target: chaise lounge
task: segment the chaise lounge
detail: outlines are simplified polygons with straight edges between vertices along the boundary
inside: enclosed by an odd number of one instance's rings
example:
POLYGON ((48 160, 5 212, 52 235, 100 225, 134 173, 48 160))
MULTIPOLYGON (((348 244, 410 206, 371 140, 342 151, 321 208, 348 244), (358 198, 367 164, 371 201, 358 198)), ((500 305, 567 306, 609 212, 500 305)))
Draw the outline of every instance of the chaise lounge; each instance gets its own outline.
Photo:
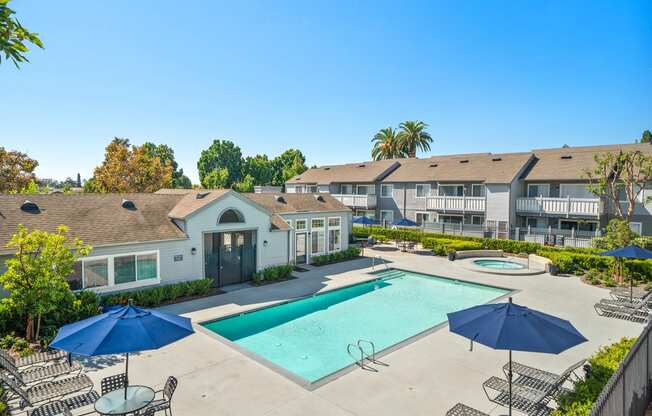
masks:
POLYGON ((59 361, 69 357, 67 352, 59 350, 50 350, 43 352, 34 353, 26 357, 21 357, 16 359, 7 351, 0 348, 0 357, 12 363, 19 368, 49 362, 59 361))
POLYGON ((647 302, 641 301, 637 303, 632 303, 628 301, 621 301, 604 299, 594 305, 597 314, 601 316, 609 317, 644 323, 648 320, 650 311, 647 305, 647 302))
POLYGON ((13 395, 8 396, 8 402, 17 399, 20 401, 20 408, 32 407, 40 403, 57 398, 61 398, 73 393, 88 389, 88 393, 92 393, 93 384, 89 377, 83 373, 72 377, 43 382, 27 387, 22 386, 19 382, 0 372, 0 381, 6 385, 13 395))
POLYGON ((22 370, 15 366, 12 361, 8 361, 2 356, 0 356, 0 369, 3 369, 23 385, 27 385, 49 379, 54 379, 58 377, 75 373, 79 374, 82 370, 82 366, 75 362, 70 364, 68 360, 50 363, 43 365, 35 365, 23 368, 22 370))
MULTIPOLYGON (((583 359, 571 365, 561 374, 557 374, 526 365, 516 362, 512 362, 512 372, 516 377, 513 382, 516 384, 533 388, 542 391, 549 389, 552 385, 557 385, 557 392, 551 393, 554 397, 569 390, 563 387, 563 383, 567 380, 573 379, 574 382, 580 379, 575 373, 587 361, 583 359)), ((509 368, 509 362, 502 367, 507 379, 509 368)))

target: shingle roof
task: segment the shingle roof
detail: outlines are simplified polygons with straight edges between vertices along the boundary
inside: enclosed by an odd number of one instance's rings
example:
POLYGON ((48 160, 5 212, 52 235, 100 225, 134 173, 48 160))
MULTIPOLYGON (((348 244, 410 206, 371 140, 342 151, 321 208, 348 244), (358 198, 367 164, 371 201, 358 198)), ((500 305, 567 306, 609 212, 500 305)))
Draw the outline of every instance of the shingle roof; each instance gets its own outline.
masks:
MULTIPOLYGON (((173 194, 180 196, 180 200, 169 213, 170 218, 183 219, 224 195, 229 192, 234 192, 229 189, 213 189, 211 190, 186 190, 185 195, 179 190, 173 194)), ((162 195, 169 194, 168 190, 160 190, 156 193, 162 195)))
POLYGON ((451 182, 461 181, 459 182, 474 181, 488 183, 510 183, 521 171, 532 157, 532 153, 525 152, 521 153, 506 153, 500 154, 484 153, 438 156, 422 159, 399 159, 400 166, 384 178, 381 182, 423 182, 428 181, 451 182))
POLYGON ((244 193, 240 195, 248 198, 257 204, 276 214, 298 212, 320 212, 343 211, 349 211, 351 210, 329 194, 287 193, 281 193, 277 194, 271 193, 244 193))
POLYGON ((385 174, 396 166, 396 160, 381 160, 379 161, 371 161, 339 165, 322 166, 310 169, 301 174, 289 179, 286 183, 297 184, 305 183, 308 184, 327 184, 341 182, 351 182, 355 183, 364 182, 373 182, 382 178, 385 174))
POLYGON ((121 244, 160 240, 183 239, 188 238, 172 221, 167 215, 183 196, 178 195, 135 194, 53 194, 49 195, 0 195, 0 252, 8 252, 5 246, 20 224, 32 229, 39 229, 52 232, 61 224, 69 227, 71 236, 76 237, 93 246, 121 244), (40 209, 40 213, 29 213, 20 209, 25 199, 36 203, 40 209), (136 210, 122 208, 123 198, 134 202, 136 210))
POLYGON ((625 151, 635 151, 639 150, 652 155, 652 145, 648 144, 617 144, 613 145, 591 146, 544 149, 537 149, 533 150, 536 158, 531 168, 522 176, 526 181, 575 180, 587 180, 583 174, 586 169, 590 169, 595 165, 594 154, 599 153, 625 151))

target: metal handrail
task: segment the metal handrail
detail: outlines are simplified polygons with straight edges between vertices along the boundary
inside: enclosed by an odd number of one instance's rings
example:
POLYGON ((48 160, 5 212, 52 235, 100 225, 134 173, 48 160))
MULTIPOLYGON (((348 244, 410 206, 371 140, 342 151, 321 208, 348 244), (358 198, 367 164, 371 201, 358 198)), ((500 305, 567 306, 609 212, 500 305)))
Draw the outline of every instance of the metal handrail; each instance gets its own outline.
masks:
POLYGON ((351 358, 355 360, 356 364, 360 366, 360 368, 364 369, 364 359, 365 357, 364 352, 360 346, 355 344, 349 343, 347 346, 347 352, 351 358), (356 348, 357 348, 360 353, 360 358, 359 360, 355 357, 351 351, 351 347, 356 348))
POLYGON ((372 356, 371 357, 370 361, 374 363, 376 362, 375 354, 376 354, 375 344, 372 341, 364 339, 359 339, 357 342, 357 346, 364 352, 363 348, 362 348, 361 344, 367 344, 371 346, 371 355, 369 355, 370 354, 365 354, 365 356, 368 360, 370 356, 372 356))
POLYGON ((380 263, 382 263, 385 267, 386 271, 388 268, 387 264, 384 260, 380 255, 377 255, 372 258, 372 271, 375 271, 375 267, 376 259, 378 259, 380 263))

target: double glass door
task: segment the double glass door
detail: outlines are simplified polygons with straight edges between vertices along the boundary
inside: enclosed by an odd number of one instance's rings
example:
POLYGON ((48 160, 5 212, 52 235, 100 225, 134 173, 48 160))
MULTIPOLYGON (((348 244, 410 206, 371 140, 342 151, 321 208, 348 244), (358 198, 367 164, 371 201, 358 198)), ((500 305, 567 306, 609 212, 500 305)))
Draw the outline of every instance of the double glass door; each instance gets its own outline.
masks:
POLYGON ((296 233, 295 247, 296 253, 295 252, 296 264, 305 264, 307 261, 307 233, 296 233))
POLYGON ((234 232, 207 233, 204 237, 205 265, 205 276, 214 279, 218 287, 247 281, 251 279, 256 269, 256 244, 255 231, 238 231, 234 232))

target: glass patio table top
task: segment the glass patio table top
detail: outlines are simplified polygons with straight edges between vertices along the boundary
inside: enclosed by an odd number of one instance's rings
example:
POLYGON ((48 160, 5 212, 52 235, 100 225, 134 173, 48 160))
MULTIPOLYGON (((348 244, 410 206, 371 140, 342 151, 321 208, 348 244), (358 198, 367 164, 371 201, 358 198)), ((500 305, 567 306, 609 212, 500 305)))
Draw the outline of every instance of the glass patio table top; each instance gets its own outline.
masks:
POLYGON ((144 408, 153 401, 155 393, 153 389, 147 386, 133 385, 127 387, 126 396, 123 388, 110 392, 100 397, 95 403, 95 410, 102 415, 122 415, 134 412, 144 408))

